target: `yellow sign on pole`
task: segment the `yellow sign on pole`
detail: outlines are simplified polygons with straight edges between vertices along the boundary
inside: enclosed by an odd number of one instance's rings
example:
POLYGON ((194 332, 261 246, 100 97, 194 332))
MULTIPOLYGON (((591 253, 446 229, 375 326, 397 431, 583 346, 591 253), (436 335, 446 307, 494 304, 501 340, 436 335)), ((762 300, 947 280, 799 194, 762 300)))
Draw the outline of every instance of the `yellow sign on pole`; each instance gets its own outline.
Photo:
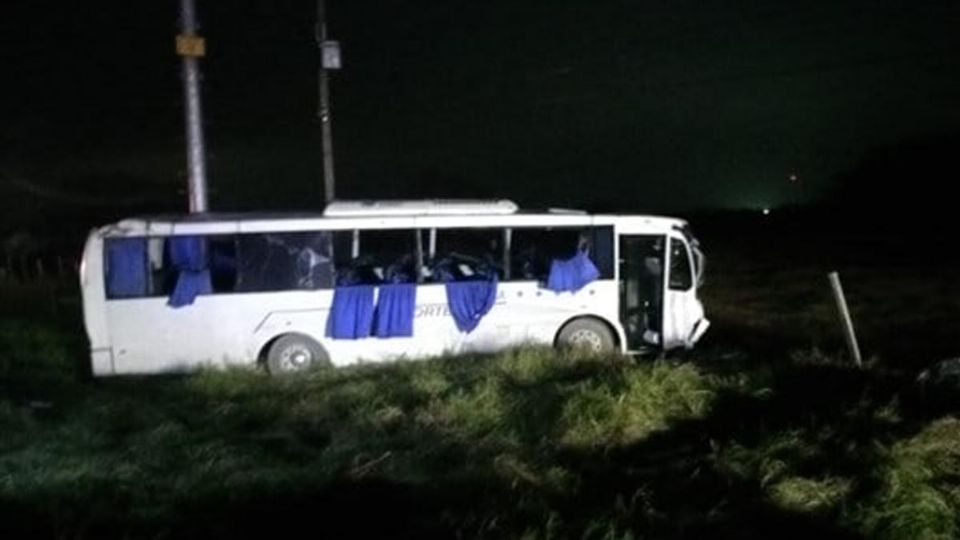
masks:
POLYGON ((188 57, 205 57, 205 41, 203 37, 181 34, 176 36, 176 50, 178 55, 188 57))

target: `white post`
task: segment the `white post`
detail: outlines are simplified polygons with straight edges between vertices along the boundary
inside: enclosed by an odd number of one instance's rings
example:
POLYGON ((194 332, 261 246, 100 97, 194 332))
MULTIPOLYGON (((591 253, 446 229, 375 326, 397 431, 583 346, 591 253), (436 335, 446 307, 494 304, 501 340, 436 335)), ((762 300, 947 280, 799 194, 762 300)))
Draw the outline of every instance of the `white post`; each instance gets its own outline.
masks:
POLYGON ((839 313, 841 324, 845 337, 848 349, 854 361, 858 368, 862 368, 862 362, 861 355, 854 329, 852 320, 843 291, 839 276, 837 272, 831 272, 828 276, 833 292, 839 313))

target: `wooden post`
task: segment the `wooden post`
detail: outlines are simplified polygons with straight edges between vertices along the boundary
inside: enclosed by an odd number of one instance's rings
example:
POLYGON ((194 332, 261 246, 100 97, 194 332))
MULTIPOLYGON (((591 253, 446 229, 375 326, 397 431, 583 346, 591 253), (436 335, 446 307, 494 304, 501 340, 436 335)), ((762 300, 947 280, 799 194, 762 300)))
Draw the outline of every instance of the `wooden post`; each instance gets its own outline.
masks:
POLYGON ((843 291, 839 276, 837 272, 831 272, 828 276, 840 316, 840 320, 849 352, 858 368, 862 368, 862 359, 853 324, 843 291))

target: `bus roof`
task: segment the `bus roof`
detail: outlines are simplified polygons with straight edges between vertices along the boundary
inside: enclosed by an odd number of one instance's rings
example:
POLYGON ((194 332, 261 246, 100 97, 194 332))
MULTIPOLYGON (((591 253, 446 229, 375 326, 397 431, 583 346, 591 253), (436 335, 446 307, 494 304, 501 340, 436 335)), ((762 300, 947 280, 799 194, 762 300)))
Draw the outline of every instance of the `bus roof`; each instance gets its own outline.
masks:
POLYGON ((189 234, 224 234, 248 232, 298 231, 322 229, 343 230, 373 228, 488 227, 582 226, 626 223, 655 231, 663 231, 685 226, 686 222, 682 219, 645 215, 590 214, 577 210, 557 209, 520 211, 513 202, 506 200, 474 201, 340 201, 330 204, 324 213, 298 212, 264 212, 173 214, 137 217, 123 220, 99 229, 100 234, 110 236, 189 234))
POLYGON ((438 199, 434 200, 374 200, 352 201, 334 201, 326 206, 323 215, 329 217, 363 217, 386 216, 417 216, 440 215, 504 215, 515 214, 518 210, 518 206, 512 201, 504 199, 494 200, 449 200, 438 199))

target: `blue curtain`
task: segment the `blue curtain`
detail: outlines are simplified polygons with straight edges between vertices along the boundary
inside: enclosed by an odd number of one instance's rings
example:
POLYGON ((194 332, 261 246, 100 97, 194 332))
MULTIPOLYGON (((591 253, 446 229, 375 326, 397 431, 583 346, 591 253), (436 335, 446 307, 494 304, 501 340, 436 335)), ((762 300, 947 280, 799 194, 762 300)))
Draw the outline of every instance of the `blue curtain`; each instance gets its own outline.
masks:
POLYGON ((570 291, 575 292, 599 277, 599 272, 585 251, 580 251, 573 257, 564 261, 556 260, 552 261, 546 288, 558 292, 570 291))
POLYGON ((350 286, 337 286, 334 291, 334 296, 327 322, 326 335, 336 339, 357 339, 371 336, 374 313, 374 291, 376 287, 372 285, 352 285, 350 286))
POLYGON ((146 242, 146 238, 122 238, 106 240, 106 292, 107 298, 126 298, 147 296, 148 284, 146 242))
POLYGON ((397 283, 395 284, 384 284, 379 287, 379 294, 377 302, 375 322, 375 332, 378 338, 397 337, 408 337, 413 336, 413 323, 416 299, 416 284, 410 283, 397 283))
POLYGON ((211 277, 206 258, 206 252, 203 238, 198 236, 173 236, 168 239, 167 244, 170 263, 178 272, 177 282, 167 302, 169 306, 176 308, 192 304, 198 295, 212 293, 211 277))
POLYGON ((497 291, 497 276, 493 275, 488 279, 465 281, 449 281, 445 283, 448 305, 457 327, 462 332, 470 333, 476 328, 480 321, 490 310, 496 301, 497 291))

